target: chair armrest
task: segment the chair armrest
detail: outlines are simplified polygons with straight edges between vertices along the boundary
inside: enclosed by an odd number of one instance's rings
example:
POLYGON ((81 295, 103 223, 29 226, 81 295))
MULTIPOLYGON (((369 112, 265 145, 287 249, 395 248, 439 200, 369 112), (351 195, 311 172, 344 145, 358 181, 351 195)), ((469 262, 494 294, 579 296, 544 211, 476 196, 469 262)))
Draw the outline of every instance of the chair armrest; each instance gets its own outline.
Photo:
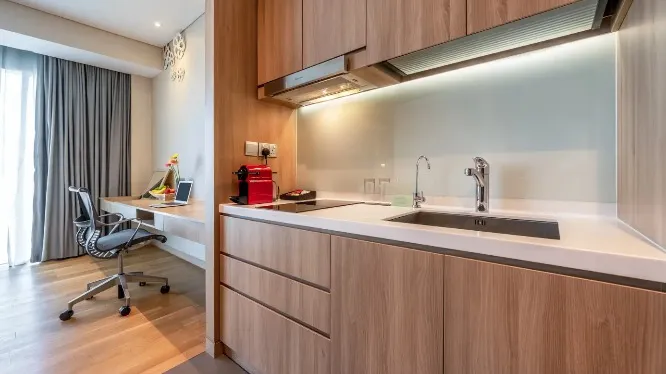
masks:
MULTIPOLYGON (((120 226, 122 224, 130 222, 136 222, 140 225, 142 224, 142 220, 141 219, 133 218, 124 218, 124 217, 122 219, 113 222, 107 223, 99 221, 97 222, 102 226, 106 227, 110 226, 114 226, 110 232, 109 233, 109 234, 113 234, 120 226)), ((101 217, 103 216, 98 216, 101 217)))
POLYGON ((110 213, 108 214, 100 215, 97 217, 102 218, 113 216, 119 217, 120 221, 121 220, 125 219, 123 215, 119 213, 110 213))
POLYGON ((133 240, 138 232, 140 228, 143 223, 143 220, 141 219, 136 219, 135 217, 134 221, 138 221, 138 224, 134 232, 130 238, 126 243, 124 248, 125 250, 128 249, 130 244, 133 240))

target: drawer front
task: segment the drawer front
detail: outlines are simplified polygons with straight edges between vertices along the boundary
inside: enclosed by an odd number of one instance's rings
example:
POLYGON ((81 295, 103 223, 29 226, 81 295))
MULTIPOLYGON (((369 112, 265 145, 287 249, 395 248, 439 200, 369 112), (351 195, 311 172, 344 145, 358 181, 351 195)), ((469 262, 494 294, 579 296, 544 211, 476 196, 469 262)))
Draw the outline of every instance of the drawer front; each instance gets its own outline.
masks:
POLYGON ((204 224, 199 222, 195 222, 183 219, 179 219, 167 216, 163 216, 163 231, 171 235, 180 237, 198 243, 203 244, 204 238, 203 231, 204 233, 204 224))
POLYGON ((231 288, 279 311, 290 317, 314 328, 326 334, 330 334, 330 293, 309 286, 279 275, 220 254, 220 281, 231 288))
POLYGON ((220 334, 222 342, 234 352, 234 357, 246 370, 255 374, 330 374, 330 340, 258 304, 223 286, 220 286, 221 318, 220 334))
POLYGON ((330 235, 230 217, 221 217, 221 252, 322 287, 330 290, 330 235))

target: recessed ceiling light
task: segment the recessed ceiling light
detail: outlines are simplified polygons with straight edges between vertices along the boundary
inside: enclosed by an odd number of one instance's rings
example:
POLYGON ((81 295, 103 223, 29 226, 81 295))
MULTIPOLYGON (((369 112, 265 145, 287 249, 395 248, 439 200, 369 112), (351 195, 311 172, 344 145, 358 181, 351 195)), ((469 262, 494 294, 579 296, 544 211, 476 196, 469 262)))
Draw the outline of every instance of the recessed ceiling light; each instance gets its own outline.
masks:
POLYGON ((161 27, 161 23, 160 22, 156 22, 155 21, 154 26, 157 28, 161 27))

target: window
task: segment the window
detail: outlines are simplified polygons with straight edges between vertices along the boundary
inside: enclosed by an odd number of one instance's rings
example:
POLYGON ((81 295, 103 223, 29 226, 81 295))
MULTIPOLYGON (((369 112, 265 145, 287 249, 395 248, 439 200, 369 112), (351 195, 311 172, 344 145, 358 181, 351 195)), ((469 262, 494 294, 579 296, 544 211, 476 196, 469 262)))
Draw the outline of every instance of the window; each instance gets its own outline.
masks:
POLYGON ((0 197, 3 207, 0 211, 0 264, 19 265, 29 261, 31 250, 34 179, 35 99, 36 95, 35 74, 32 70, 2 68, 2 58, 0 54, 0 197))

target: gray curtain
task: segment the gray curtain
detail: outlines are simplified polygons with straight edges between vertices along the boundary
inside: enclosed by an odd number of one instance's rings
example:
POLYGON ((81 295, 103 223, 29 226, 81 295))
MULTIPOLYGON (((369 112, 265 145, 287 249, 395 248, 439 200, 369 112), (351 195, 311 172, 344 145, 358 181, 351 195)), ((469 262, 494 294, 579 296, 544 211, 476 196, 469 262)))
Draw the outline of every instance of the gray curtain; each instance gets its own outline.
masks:
POLYGON ((131 77, 126 74, 50 57, 43 56, 38 69, 37 87, 35 149, 35 187, 32 250, 31 261, 35 262, 79 256, 86 252, 76 244, 73 221, 79 214, 76 196, 67 190, 69 186, 88 187, 96 203, 100 196, 126 196, 130 194, 130 127, 131 77))

